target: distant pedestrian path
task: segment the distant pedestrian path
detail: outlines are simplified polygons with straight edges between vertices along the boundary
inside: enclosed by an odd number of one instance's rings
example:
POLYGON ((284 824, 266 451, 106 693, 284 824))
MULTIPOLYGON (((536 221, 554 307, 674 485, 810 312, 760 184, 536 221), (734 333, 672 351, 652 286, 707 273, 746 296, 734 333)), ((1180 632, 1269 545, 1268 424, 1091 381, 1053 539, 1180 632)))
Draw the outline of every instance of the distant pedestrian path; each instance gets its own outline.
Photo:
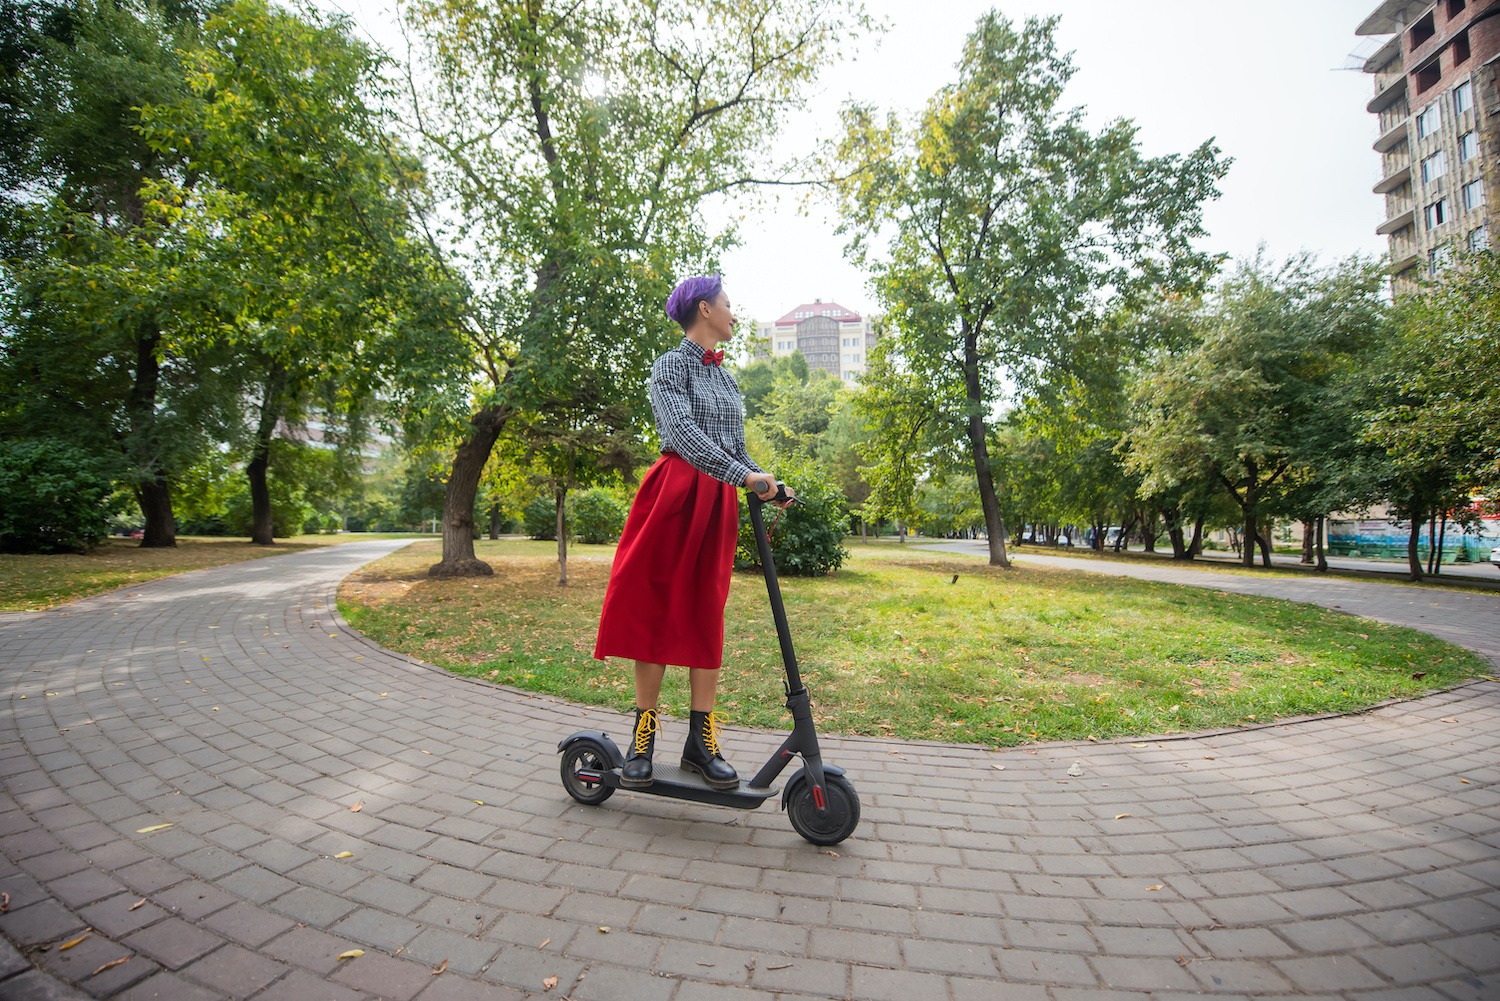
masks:
MULTIPOLYGON (((405 543, 373 540, 181 574, 0 624, 0 1001, 41 998, 182 1001, 814 1001, 1150 1001, 1190 997, 1464 1001, 1500 996, 1500 684, 1487 681, 1367 713, 1216 734, 1007 749, 828 735, 824 755, 848 769, 864 808, 859 831, 832 851, 802 842, 773 804, 750 814, 620 792, 599 808, 576 805, 559 785, 557 740, 581 728, 628 733, 627 716, 454 676, 377 646, 347 628, 335 611, 336 586, 353 569, 405 543)), ((725 734, 736 761, 769 757, 779 736, 735 729, 725 734)), ((1217 588, 1255 581, 1215 575, 1217 588)))
MULTIPOLYGON (((1476 652, 1500 667, 1500 595, 1435 588, 1414 588, 1395 583, 1310 575, 1294 578, 1222 573, 1183 562, 1153 564, 1093 560, 1026 553, 1011 555, 1017 561, 1050 567, 1206 588, 1231 593, 1280 598, 1314 604, 1391 624, 1415 628, 1476 652)), ((987 543, 980 541, 955 541, 924 544, 922 548, 988 557, 987 543)))

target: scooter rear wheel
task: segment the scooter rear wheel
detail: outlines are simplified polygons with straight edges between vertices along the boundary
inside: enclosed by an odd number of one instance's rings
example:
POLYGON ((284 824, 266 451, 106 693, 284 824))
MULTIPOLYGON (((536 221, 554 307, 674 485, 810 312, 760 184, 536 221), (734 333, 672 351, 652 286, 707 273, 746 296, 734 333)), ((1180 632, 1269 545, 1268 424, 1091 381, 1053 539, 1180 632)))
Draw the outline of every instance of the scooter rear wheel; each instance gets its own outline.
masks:
POLYGON ((560 766, 562 784, 570 796, 583 805, 597 805, 608 799, 614 792, 613 788, 596 779, 584 777, 583 772, 599 774, 610 770, 609 758, 603 747, 589 740, 581 740, 570 745, 563 753, 560 766))
POLYGON ((787 811, 790 822, 798 834, 811 843, 822 846, 833 845, 845 840, 857 827, 860 817, 859 800, 853 786, 842 776, 826 773, 824 790, 827 810, 824 817, 819 817, 813 795, 813 787, 804 772, 795 778, 787 796, 787 811))

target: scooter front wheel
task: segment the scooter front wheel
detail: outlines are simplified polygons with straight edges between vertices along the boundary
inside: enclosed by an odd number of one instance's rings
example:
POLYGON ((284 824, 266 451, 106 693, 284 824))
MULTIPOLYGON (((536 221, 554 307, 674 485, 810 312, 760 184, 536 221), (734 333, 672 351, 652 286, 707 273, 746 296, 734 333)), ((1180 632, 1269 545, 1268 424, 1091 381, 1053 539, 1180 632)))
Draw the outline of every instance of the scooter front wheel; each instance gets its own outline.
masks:
POLYGON ((570 796, 583 805, 597 805, 608 799, 614 792, 613 788, 605 784, 597 777, 610 770, 609 758, 603 747, 589 740, 580 740, 569 745, 563 753, 560 768, 562 784, 570 796))
POLYGON ((787 813, 792 826, 801 837, 814 844, 824 846, 837 844, 853 833, 860 819, 859 800, 853 786, 843 777, 829 773, 825 775, 825 788, 826 814, 818 817, 812 783, 803 772, 797 776, 787 794, 787 813))

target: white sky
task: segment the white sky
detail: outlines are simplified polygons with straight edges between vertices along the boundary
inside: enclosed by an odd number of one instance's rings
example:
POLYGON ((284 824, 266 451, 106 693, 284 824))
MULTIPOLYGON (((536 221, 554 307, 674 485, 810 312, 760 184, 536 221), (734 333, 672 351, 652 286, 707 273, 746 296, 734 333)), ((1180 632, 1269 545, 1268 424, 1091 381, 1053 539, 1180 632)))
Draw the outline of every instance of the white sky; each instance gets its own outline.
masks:
MULTIPOLYGON (((1077 72, 1064 96, 1065 106, 1084 105, 1092 129, 1120 116, 1134 119, 1144 154, 1187 153, 1211 136, 1235 162, 1221 186, 1222 198, 1206 207, 1207 249, 1248 257, 1263 241, 1274 258, 1309 249, 1326 261, 1356 252, 1382 253, 1387 241, 1374 233, 1384 216, 1383 198, 1370 192, 1380 173, 1379 156, 1372 151, 1376 119, 1363 108, 1374 92, 1370 75, 1341 69, 1361 40, 1352 33, 1378 0, 1213 0, 1194 4, 1161 0, 926 0, 866 0, 867 9, 892 26, 878 41, 867 40, 823 77, 810 111, 788 125, 781 150, 796 154, 835 128, 837 106, 850 95, 885 109, 918 110, 938 87, 953 80, 962 42, 980 14, 994 5, 1017 24, 1029 15, 1060 14, 1059 47, 1073 51, 1077 72)), ((799 215, 799 198, 787 195, 748 212, 741 226, 742 243, 723 259, 726 286, 741 320, 770 320, 815 297, 867 313, 875 305, 862 271, 845 262, 832 208, 816 203, 799 215)), ((323 0, 325 6, 347 10, 378 40, 393 38, 386 0, 323 0)))

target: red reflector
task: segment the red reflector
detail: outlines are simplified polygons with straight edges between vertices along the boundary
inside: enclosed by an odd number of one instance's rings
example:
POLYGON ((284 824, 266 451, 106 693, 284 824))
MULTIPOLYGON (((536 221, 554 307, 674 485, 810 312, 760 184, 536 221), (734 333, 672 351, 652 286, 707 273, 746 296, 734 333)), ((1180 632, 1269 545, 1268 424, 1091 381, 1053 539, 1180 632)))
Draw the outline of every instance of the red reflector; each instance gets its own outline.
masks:
POLYGON ((813 787, 813 793, 815 805, 820 810, 825 809, 825 803, 823 791, 821 787, 813 787))

